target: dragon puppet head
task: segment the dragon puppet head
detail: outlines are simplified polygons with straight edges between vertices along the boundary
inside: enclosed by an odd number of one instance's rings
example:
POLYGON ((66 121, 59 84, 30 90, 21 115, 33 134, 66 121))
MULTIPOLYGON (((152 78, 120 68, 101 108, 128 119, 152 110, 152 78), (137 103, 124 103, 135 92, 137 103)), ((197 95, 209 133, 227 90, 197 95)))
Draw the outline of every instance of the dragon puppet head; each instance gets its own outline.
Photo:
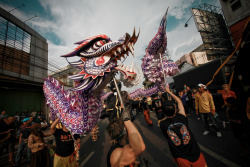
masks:
POLYGON ((77 74, 69 76, 69 78, 79 83, 73 90, 94 91, 102 85, 106 85, 112 78, 113 74, 117 71, 121 71, 127 79, 133 79, 136 74, 131 68, 124 68, 124 66, 118 66, 117 61, 127 57, 125 55, 129 56, 129 51, 134 57, 134 45, 137 41, 139 34, 139 32, 137 36, 134 29, 133 35, 131 36, 127 33, 119 38, 117 41, 112 41, 107 35, 103 34, 90 37, 82 41, 76 42, 78 45, 74 50, 74 51, 62 56, 67 58, 68 57, 77 56, 81 57, 79 61, 73 62, 69 62, 72 66, 79 69, 79 71, 77 74))
POLYGON ((167 76, 172 76, 176 74, 179 70, 177 66, 173 61, 164 59, 161 59, 161 56, 165 53, 167 45, 167 36, 166 32, 167 16, 168 8, 161 21, 158 31, 154 37, 149 43, 148 47, 147 47, 145 56, 143 57, 141 67, 145 77, 151 82, 156 83, 159 85, 161 85, 165 83, 164 79, 164 75, 167 76))

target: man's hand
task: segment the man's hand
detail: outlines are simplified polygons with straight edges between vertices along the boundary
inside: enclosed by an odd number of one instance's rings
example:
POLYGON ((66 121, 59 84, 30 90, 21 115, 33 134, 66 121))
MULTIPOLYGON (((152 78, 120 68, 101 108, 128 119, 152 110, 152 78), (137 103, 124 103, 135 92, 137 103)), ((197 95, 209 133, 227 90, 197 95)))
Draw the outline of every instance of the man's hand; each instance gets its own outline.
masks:
POLYGON ((211 110, 212 115, 214 116, 215 114, 215 110, 213 110, 215 109, 211 110))
POLYGON ((39 143, 38 146, 38 148, 40 148, 44 146, 44 143, 39 143))
POLYGON ((10 129, 6 132, 9 133, 13 130, 15 129, 10 129))
POLYGON ((198 117, 198 110, 196 110, 196 114, 198 117))
POLYGON ((169 86, 166 87, 166 92, 169 93, 170 91, 169 86))
POLYGON ((123 121, 129 119, 130 119, 130 113, 126 108, 123 110, 122 117, 123 121))

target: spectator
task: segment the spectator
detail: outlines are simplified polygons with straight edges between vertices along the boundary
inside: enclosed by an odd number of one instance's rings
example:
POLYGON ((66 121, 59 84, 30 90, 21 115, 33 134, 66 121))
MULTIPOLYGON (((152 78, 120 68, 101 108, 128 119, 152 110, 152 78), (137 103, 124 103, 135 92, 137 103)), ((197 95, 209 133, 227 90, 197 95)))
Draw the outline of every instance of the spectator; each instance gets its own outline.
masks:
POLYGON ((0 156, 1 156, 4 149, 4 148, 8 148, 9 154, 9 160, 8 160, 12 165, 13 161, 12 163, 13 150, 13 147, 10 147, 11 142, 12 132, 15 129, 11 129, 11 125, 13 122, 14 118, 12 117, 3 117, 1 121, 0 122, 0 156))
POLYGON ((188 107, 186 107, 188 111, 187 113, 191 113, 194 112, 193 100, 192 95, 193 94, 189 86, 187 86, 186 91, 187 89, 186 98, 186 106, 188 107))
MULTIPOLYGON (((33 125, 32 124, 31 133, 28 139, 28 146, 31 150, 31 156, 30 167, 46 167, 50 166, 50 160, 48 151, 43 137, 46 136, 41 130, 41 124, 37 123, 33 125)), ((52 134, 47 134, 50 135, 52 134)))
POLYGON ((7 117, 6 111, 4 110, 3 109, 0 116, 0 120, 2 120, 2 119, 7 117))
POLYGON ((18 122, 20 121, 20 117, 19 112, 16 112, 15 116, 14 116, 18 122))
POLYGON ((29 117, 30 121, 29 119, 29 124, 32 125, 33 125, 37 122, 35 122, 33 117, 29 117))
POLYGON ((24 111, 22 112, 20 117, 22 118, 20 119, 21 121, 26 118, 25 113, 24 111))
MULTIPOLYGON (((199 108, 198 108, 202 118, 205 130, 203 134, 204 135, 206 135, 210 133, 209 125, 208 123, 208 119, 210 119, 212 123, 212 125, 216 131, 217 135, 217 137, 221 137, 222 135, 217 125, 216 124, 214 117, 215 113, 215 107, 212 95, 206 91, 204 89, 205 85, 201 84, 198 84, 199 88, 198 90, 201 95, 199 99, 199 108)), ((198 113, 198 111, 195 112, 198 113)))
POLYGON ((130 116, 129 111, 125 110, 123 112, 122 118, 116 118, 111 121, 110 122, 107 128, 107 130, 110 136, 112 141, 112 145, 108 153, 107 158, 107 167, 116 166, 125 166, 133 164, 135 164, 137 156, 142 153, 145 149, 145 145, 142 138, 140 134, 134 125, 130 120, 130 116), (125 142, 128 137, 128 143, 125 142))
POLYGON ((16 141, 16 134, 17 130, 15 121, 16 122, 17 122, 15 117, 8 117, 8 124, 10 127, 11 131, 10 134, 11 132, 11 137, 10 137, 8 145, 9 157, 9 161, 13 166, 14 164, 13 157, 15 141, 16 141))
POLYGON ((187 86, 188 85, 184 84, 184 90, 186 90, 187 86))
POLYGON ((182 102, 186 113, 189 114, 187 110, 186 103, 186 94, 184 94, 184 91, 180 91, 179 94, 179 96, 182 102))
POLYGON ((41 127, 42 129, 46 129, 48 126, 48 124, 45 118, 42 123, 41 121, 41 127))
POLYGON ((55 137, 56 143, 56 149, 54 157, 54 162, 53 167, 67 167, 76 166, 77 162, 76 161, 76 156, 74 156, 74 140, 75 138, 76 142, 76 145, 79 145, 80 141, 80 136, 76 134, 75 133, 74 138, 73 140, 72 136, 69 130, 63 125, 62 124, 62 129, 57 129, 55 128, 59 121, 59 118, 57 118, 53 123, 51 126, 51 131, 55 137))
POLYGON ((20 133, 18 149, 17 154, 15 160, 15 166, 19 166, 21 161, 21 157, 22 159, 24 149, 26 149, 27 153, 27 161, 30 162, 30 151, 31 151, 29 147, 28 149, 28 138, 31 132, 30 122, 30 118, 25 118, 22 120, 23 124, 20 128, 21 128, 21 133, 20 133))
POLYGON ((42 118, 40 111, 39 113, 38 111, 34 119, 35 123, 41 123, 43 121, 42 118))
POLYGON ((165 117, 161 120, 159 122, 161 130, 163 135, 167 138, 170 150, 171 153, 175 161, 179 167, 189 166, 196 167, 207 167, 205 159, 203 155, 200 151, 200 149, 191 131, 188 126, 188 120, 186 116, 184 107, 182 101, 169 90, 169 88, 166 88, 167 93, 169 93, 177 103, 178 105, 178 113, 174 103, 170 101, 164 101, 162 104, 162 111, 165 117))

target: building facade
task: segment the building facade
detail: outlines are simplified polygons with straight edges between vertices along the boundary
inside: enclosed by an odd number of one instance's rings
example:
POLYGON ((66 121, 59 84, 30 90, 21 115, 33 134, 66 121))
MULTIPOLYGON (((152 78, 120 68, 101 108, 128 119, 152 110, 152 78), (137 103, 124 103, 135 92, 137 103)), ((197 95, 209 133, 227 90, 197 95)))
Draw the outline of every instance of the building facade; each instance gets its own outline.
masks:
POLYGON ((203 44, 199 46, 191 52, 182 56, 182 57, 175 62, 177 66, 181 66, 182 64, 187 63, 189 64, 197 67, 197 66, 208 63, 209 61, 207 57, 205 50, 204 52, 204 48, 203 44))
POLYGON ((67 90, 67 88, 71 88, 75 87, 75 82, 72 81, 74 80, 69 79, 68 76, 72 75, 77 73, 77 69, 75 68, 70 65, 67 66, 58 70, 54 72, 49 74, 49 76, 53 77, 54 78, 59 81, 61 85, 63 85, 67 90))
POLYGON ((0 9, 0 109, 5 110, 9 115, 13 115, 17 112, 28 111, 44 111, 45 109, 44 97, 42 88, 44 80, 47 76, 48 70, 48 45, 47 40, 26 24, 10 13, 1 8, 0 9))
POLYGON ((236 47, 243 33, 245 25, 250 16, 250 1, 248 0, 220 0, 220 2, 225 18, 227 24, 231 32, 231 37, 233 41, 236 47))

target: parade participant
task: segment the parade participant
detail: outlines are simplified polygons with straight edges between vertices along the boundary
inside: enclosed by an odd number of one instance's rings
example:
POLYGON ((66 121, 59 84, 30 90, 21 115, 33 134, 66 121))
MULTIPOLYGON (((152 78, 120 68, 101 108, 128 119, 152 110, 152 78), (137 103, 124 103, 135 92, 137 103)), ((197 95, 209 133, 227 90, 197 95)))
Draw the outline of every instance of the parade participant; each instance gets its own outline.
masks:
POLYGON ((152 121, 150 117, 150 109, 147 102, 147 98, 142 99, 145 100, 143 102, 144 114, 144 118, 146 122, 149 126, 153 125, 152 121))
POLYGON ((92 130, 91 132, 92 136, 92 141, 94 141, 94 142, 98 140, 99 129, 98 131, 99 128, 96 124, 95 126, 92 130))
POLYGON ((159 97, 155 96, 154 97, 152 104, 152 108, 153 107, 155 112, 158 119, 158 120, 162 119, 162 108, 161 110, 162 103, 161 105, 162 101, 161 103, 161 97, 157 96, 159 97))
POLYGON ((200 88, 197 86, 194 92, 196 94, 194 95, 195 101, 195 109, 197 117, 197 120, 200 120, 199 103, 199 100, 201 95, 198 90, 200 88))
POLYGON ((167 86, 166 91, 166 92, 170 94, 177 103, 178 107, 178 112, 174 103, 170 101, 164 101, 162 104, 162 111, 165 117, 161 120, 159 122, 162 133, 167 139, 171 153, 175 161, 179 167, 189 166, 196 167, 207 167, 205 159, 203 155, 200 151, 200 149, 191 131, 188 126, 188 120, 186 116, 184 107, 182 101, 170 91, 168 87, 167 86))
POLYGON ((129 111, 125 110, 123 112, 122 118, 116 118, 111 121, 110 122, 107 128, 107 130, 110 136, 112 141, 112 145, 108 153, 107 158, 107 167, 113 167, 128 166, 135 163, 137 156, 142 153, 145 149, 145 145, 143 140, 140 134, 130 119, 130 115, 129 111), (125 142, 128 137, 128 143, 125 142))
POLYGON ((222 110, 219 111, 218 114, 222 122, 223 128, 226 128, 226 123, 229 123, 229 121, 226 114, 227 103, 226 100, 227 98, 232 97, 236 99, 236 97, 235 92, 234 92, 230 90, 229 91, 229 86, 228 84, 224 84, 223 86, 222 84, 223 91, 221 92, 222 94, 222 96, 224 103, 222 107, 222 110))
POLYGON ((27 153, 27 161, 30 162, 30 148, 28 148, 28 138, 30 134, 31 128, 29 124, 30 122, 30 118, 24 118, 22 121, 23 123, 20 128, 21 128, 21 133, 20 133, 18 149, 17 154, 15 160, 15 166, 19 166, 21 161, 21 157, 22 159, 24 149, 26 149, 27 153))
POLYGON ((152 99, 149 95, 146 100, 148 106, 150 110, 151 112, 152 110, 152 99))
POLYGON ((228 84, 224 84, 223 86, 222 84, 223 92, 222 90, 222 95, 224 102, 224 106, 223 107, 227 105, 227 103, 226 99, 230 97, 232 97, 236 99, 236 97, 235 92, 234 92, 230 90, 229 89, 229 85, 228 84))
POLYGON ((50 166, 50 162, 48 150, 47 150, 45 142, 43 137, 51 135, 51 133, 49 134, 43 134, 43 132, 41 130, 41 124, 37 123, 31 126, 31 134, 29 135, 28 142, 28 146, 31 150, 31 156, 30 167, 46 167, 50 166))
POLYGON ((201 115, 203 122, 205 130, 203 133, 203 135, 206 135, 210 133, 209 125, 208 123, 208 119, 210 119, 212 123, 212 125, 216 131, 217 135, 217 137, 221 137, 222 135, 217 125, 216 124, 214 117, 215 113, 215 107, 212 95, 206 91, 205 92, 205 88, 204 90, 205 85, 201 84, 198 85, 199 89, 198 90, 201 95, 200 94, 199 103, 198 103, 200 107, 196 109, 196 113, 198 113, 198 109, 201 115))
POLYGON ((63 125, 62 124, 62 129, 57 129, 56 127, 57 123, 58 125, 59 119, 58 117, 53 123, 51 126, 51 131, 55 137, 56 143, 56 151, 55 151, 53 167, 73 167, 77 166, 76 156, 74 156, 74 140, 75 139, 76 140, 76 144, 79 145, 80 141, 80 136, 76 134, 75 134, 73 139, 71 134, 69 130, 63 125))

